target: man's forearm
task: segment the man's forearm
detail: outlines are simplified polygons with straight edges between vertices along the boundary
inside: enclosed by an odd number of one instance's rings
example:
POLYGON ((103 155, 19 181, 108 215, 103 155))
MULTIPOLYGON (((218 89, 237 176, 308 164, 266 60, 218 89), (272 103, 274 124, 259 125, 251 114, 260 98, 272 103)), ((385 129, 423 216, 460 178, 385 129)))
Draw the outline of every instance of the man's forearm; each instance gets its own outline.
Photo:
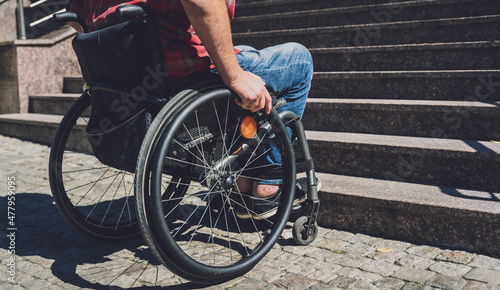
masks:
POLYGON ((184 8, 197 34, 206 48, 220 75, 225 84, 237 94, 240 98, 234 101, 243 108, 253 112, 265 108, 268 114, 272 106, 271 98, 265 86, 265 82, 258 76, 246 71, 242 70, 235 55, 232 40, 229 17, 225 0, 181 0, 184 8))
POLYGON ((235 55, 231 36, 230 23, 225 0, 181 0, 192 25, 203 43, 222 78, 225 83, 230 86, 238 78, 242 71, 235 55))

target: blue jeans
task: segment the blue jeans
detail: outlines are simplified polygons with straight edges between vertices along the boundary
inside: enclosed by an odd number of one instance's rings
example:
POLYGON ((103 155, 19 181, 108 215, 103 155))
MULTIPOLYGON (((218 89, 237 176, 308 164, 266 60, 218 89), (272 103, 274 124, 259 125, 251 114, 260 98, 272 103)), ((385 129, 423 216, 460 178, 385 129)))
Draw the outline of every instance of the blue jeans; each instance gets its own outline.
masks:
MULTIPOLYGON (((278 112, 285 110, 289 110, 302 117, 310 87, 313 74, 313 63, 311 55, 305 47, 297 43, 286 43, 258 50, 249 46, 236 46, 236 49, 241 50, 237 55, 237 59, 243 70, 251 72, 260 77, 265 83, 269 90, 274 92, 276 96, 286 99, 286 105, 277 109, 278 112)), ((281 157, 277 147, 272 144, 270 153, 266 155, 265 159, 258 163, 281 164, 281 157)), ((265 184, 281 184, 281 179, 272 179, 258 182, 265 184)), ((290 135, 291 130, 288 127, 290 135)), ((291 136, 293 141, 294 136, 291 136)))

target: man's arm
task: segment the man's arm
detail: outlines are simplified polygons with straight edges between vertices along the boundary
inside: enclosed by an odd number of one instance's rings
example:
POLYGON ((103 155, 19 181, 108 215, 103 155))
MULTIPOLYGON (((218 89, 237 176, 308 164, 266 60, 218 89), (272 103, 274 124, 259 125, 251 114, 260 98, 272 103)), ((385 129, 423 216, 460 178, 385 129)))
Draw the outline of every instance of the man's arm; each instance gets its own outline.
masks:
POLYGON ((272 105, 271 98, 261 78, 249 72, 243 71, 239 65, 234 51, 230 27, 230 23, 225 0, 181 0, 183 6, 197 34, 206 48, 211 58, 220 74, 223 81, 227 86, 239 95, 241 99, 237 101, 238 105, 253 112, 261 109, 266 108, 266 114, 270 112, 272 105))

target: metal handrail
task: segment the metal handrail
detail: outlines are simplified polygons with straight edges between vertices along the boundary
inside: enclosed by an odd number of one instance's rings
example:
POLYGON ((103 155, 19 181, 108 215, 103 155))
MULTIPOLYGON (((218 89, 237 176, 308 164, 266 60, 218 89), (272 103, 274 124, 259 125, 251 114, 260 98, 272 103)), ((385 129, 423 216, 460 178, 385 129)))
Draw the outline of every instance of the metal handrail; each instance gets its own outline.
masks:
MULTIPOLYGON (((24 12, 23 0, 17 0, 17 15, 18 35, 18 39, 26 39, 26 26, 24 12)), ((40 24, 52 19, 52 16, 56 13, 66 12, 66 9, 62 9, 58 11, 54 12, 48 11, 45 8, 44 12, 48 15, 30 23, 29 22, 29 27, 34 27, 40 24)), ((50 0, 40 0, 33 3, 29 6, 30 8, 35 7, 50 0)))
POLYGON ((34 3, 30 4, 30 7, 35 7, 39 5, 48 1, 49 0, 41 0, 39 1, 38 1, 34 3))
POLYGON ((26 29, 24 19, 25 21, 24 15, 24 11, 23 0, 17 0, 17 14, 18 34, 18 38, 21 39, 26 39, 26 29))
POLYGON ((57 13, 65 12, 67 10, 64 8, 56 12, 50 14, 38 20, 31 23, 30 22, 30 27, 33 27, 39 24, 48 20, 52 19, 53 15, 57 13))

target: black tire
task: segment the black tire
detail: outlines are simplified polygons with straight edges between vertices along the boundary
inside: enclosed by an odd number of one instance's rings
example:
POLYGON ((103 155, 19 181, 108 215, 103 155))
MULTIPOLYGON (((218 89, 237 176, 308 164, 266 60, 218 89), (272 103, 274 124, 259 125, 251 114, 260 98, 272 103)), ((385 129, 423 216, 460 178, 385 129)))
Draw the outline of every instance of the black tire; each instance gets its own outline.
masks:
POLYGON ((137 236, 140 232, 137 221, 133 195, 133 187, 134 177, 131 173, 121 170, 117 170, 103 164, 93 155, 91 146, 85 135, 85 128, 89 118, 90 110, 90 97, 84 93, 70 108, 62 120, 56 132, 51 148, 49 159, 49 178, 52 195, 59 210, 65 219, 78 230, 95 238, 116 240, 137 236))
POLYGON ((308 245, 312 243, 316 238, 318 233, 318 226, 316 222, 312 225, 313 229, 312 230, 312 234, 308 236, 305 232, 305 229, 309 219, 307 216, 300 216, 295 222, 293 226, 292 232, 294 241, 299 245, 308 245))
MULTIPOLYGON (((235 103, 231 92, 222 86, 218 81, 193 89, 183 91, 173 98, 160 112, 151 124, 140 151, 136 176, 136 204, 140 227, 146 242, 157 259, 173 272, 182 277, 200 283, 218 283, 243 274, 255 266, 272 247, 280 236, 290 215, 295 187, 295 166, 292 145, 282 121, 274 110, 267 118, 272 125, 273 141, 281 149, 283 168, 281 175, 284 183, 277 213, 270 217, 259 220, 252 218, 243 220, 235 216, 235 207, 246 210, 247 198, 226 184, 224 188, 220 182, 208 183, 205 173, 211 170, 216 162, 236 151, 234 146, 229 146, 236 138, 229 136, 235 131, 230 131, 228 124, 235 114, 229 112, 241 110, 235 103), (177 187, 182 187, 182 194, 173 199, 165 198, 165 188, 172 187, 172 179, 177 187), (181 135, 189 139, 180 142, 181 135), (192 161, 185 162, 187 156, 191 156, 192 161), (171 168, 173 162, 177 162, 177 168, 171 168), (183 149, 183 154, 178 153, 179 148, 183 149), (181 175, 185 181, 179 182, 181 175)), ((235 177, 242 172, 243 167, 248 168, 254 159, 250 158, 239 162, 242 166, 221 169, 218 176, 235 177)))

